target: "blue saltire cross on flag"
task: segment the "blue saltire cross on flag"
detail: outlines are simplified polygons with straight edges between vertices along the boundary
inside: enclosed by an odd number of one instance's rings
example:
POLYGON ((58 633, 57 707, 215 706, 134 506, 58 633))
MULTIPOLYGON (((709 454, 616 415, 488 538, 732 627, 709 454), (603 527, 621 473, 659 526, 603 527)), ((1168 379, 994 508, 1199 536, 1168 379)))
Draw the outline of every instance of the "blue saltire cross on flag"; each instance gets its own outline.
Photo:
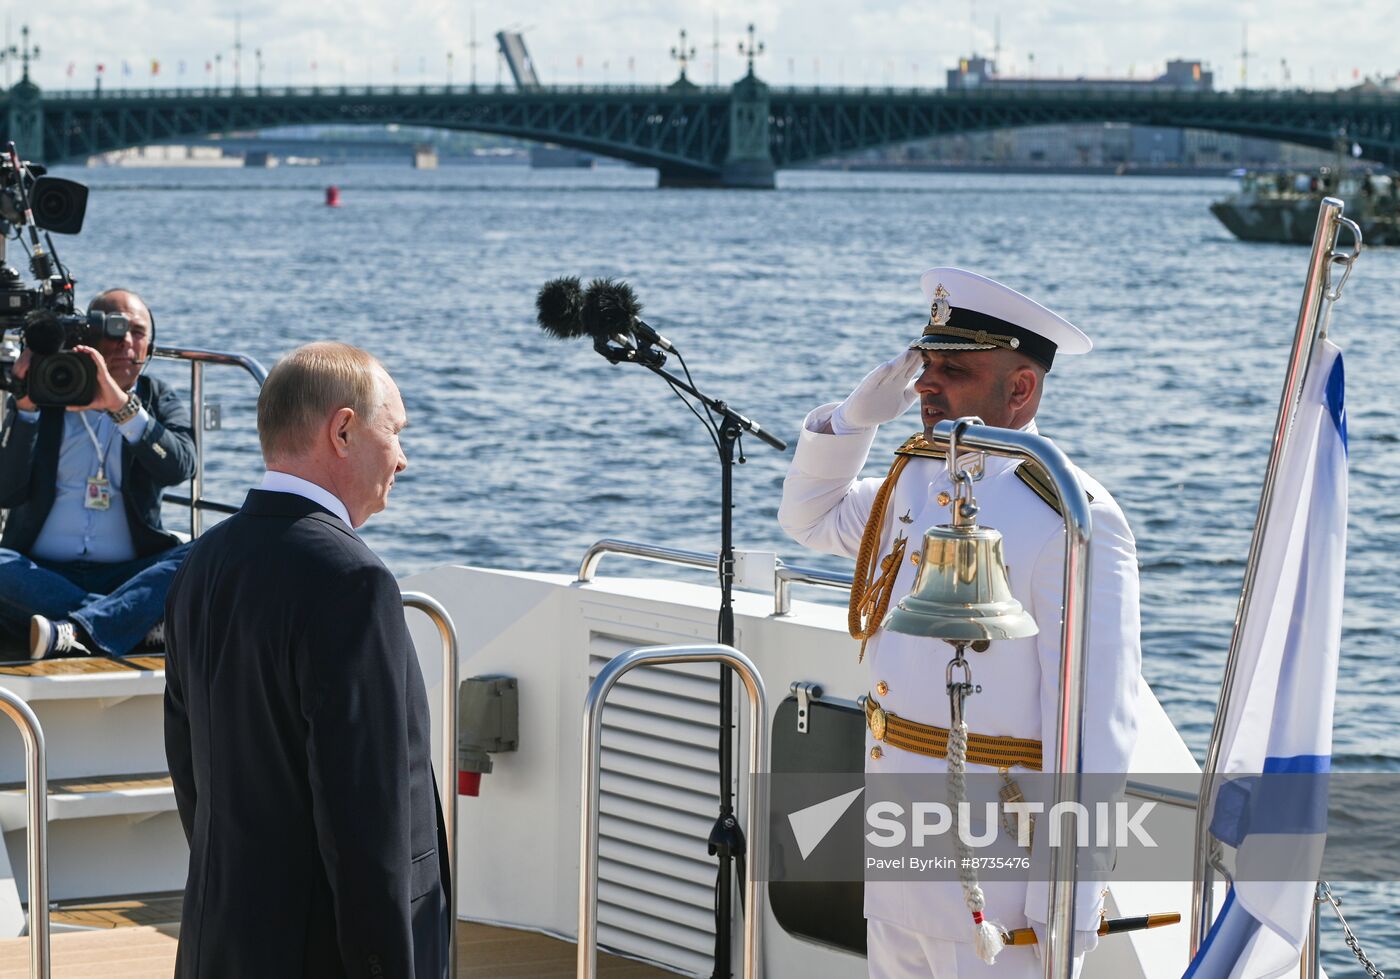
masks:
POLYGON ((1211 835, 1235 851, 1236 882, 1183 979, 1271 979, 1296 970, 1313 909, 1314 890, 1326 836, 1327 774, 1330 770, 1333 713, 1340 644, 1347 506, 1347 443, 1342 356, 1337 346, 1324 339, 1316 345, 1294 421, 1292 439, 1281 459, 1253 593, 1247 607, 1221 753, 1221 780, 1211 815, 1211 835))

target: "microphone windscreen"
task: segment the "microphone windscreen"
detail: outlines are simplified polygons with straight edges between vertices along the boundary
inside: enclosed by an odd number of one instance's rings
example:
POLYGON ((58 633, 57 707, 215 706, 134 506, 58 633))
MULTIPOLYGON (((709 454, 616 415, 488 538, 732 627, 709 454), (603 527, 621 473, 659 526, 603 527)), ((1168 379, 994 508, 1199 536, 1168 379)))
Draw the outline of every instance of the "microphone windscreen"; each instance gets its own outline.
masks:
POLYGON ((595 279, 584 294, 582 318, 586 331, 595 336, 612 336, 618 334, 629 334, 642 307, 630 286, 624 282, 610 279, 595 279))
POLYGON ((568 339, 584 335, 587 331, 582 323, 583 295, 578 277, 559 277, 546 283, 539 291, 536 302, 538 325, 547 333, 557 338, 568 339))

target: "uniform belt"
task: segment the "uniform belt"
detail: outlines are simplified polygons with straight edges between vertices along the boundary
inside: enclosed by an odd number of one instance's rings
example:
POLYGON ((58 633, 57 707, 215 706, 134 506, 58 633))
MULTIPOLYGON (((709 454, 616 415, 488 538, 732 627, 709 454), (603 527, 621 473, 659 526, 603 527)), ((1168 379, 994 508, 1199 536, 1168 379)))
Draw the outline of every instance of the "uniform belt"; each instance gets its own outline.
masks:
MULTIPOLYGON (((904 750, 935 758, 946 758, 949 731, 945 728, 916 722, 885 711, 873 697, 866 698, 865 710, 868 728, 875 739, 904 750)), ((967 760, 976 764, 1003 769, 1018 765, 1038 772, 1042 767, 1042 744, 1040 740, 992 736, 968 733, 967 760)))

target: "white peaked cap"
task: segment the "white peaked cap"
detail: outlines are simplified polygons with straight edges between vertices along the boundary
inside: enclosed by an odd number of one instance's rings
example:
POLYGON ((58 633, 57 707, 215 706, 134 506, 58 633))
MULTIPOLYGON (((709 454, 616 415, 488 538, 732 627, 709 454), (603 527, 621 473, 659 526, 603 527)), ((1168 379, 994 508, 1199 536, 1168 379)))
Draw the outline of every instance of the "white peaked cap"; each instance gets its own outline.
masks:
POLYGON ((911 349, 938 350, 986 350, 999 348, 1016 349, 1049 369, 1056 353, 1071 355, 1087 353, 1093 347, 1090 338, 1064 318, 1002 283, 970 271, 949 267, 936 267, 923 272, 920 283, 925 299, 930 307, 930 319, 921 336, 910 345, 911 349))

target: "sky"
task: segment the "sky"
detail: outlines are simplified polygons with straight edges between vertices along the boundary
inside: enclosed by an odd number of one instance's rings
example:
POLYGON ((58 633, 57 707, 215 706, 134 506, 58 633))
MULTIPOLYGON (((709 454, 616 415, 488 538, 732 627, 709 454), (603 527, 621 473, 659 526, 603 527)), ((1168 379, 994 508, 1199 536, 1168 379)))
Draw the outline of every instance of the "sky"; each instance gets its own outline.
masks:
MULTIPOLYGON (((218 0, 43 0, 6 6, 7 46, 20 44, 20 26, 27 23, 40 53, 30 73, 43 88, 91 88, 100 62, 105 87, 233 85, 236 67, 244 85, 253 84, 260 70, 265 85, 420 84, 468 83, 474 71, 478 84, 494 85, 501 73, 493 35, 500 29, 521 30, 544 83, 669 83, 680 67, 672 57, 683 27, 696 54, 688 72, 693 81, 731 83, 745 71, 738 47, 750 22, 764 46, 756 71, 771 84, 943 86, 945 71, 970 52, 991 55, 999 46, 1002 75, 1057 77, 1155 77, 1172 58, 1202 60, 1214 71, 1217 90, 1241 85, 1241 49, 1248 50, 1248 87, 1336 88, 1400 70, 1400 0, 1360 0, 1325 4, 1316 0, 1141 0, 1043 0, 1037 3, 923 0, 697 0, 537 0, 527 5, 489 0, 322 0, 218 0)), ((11 54, 3 65, 7 84, 19 78, 19 59, 11 54)))

